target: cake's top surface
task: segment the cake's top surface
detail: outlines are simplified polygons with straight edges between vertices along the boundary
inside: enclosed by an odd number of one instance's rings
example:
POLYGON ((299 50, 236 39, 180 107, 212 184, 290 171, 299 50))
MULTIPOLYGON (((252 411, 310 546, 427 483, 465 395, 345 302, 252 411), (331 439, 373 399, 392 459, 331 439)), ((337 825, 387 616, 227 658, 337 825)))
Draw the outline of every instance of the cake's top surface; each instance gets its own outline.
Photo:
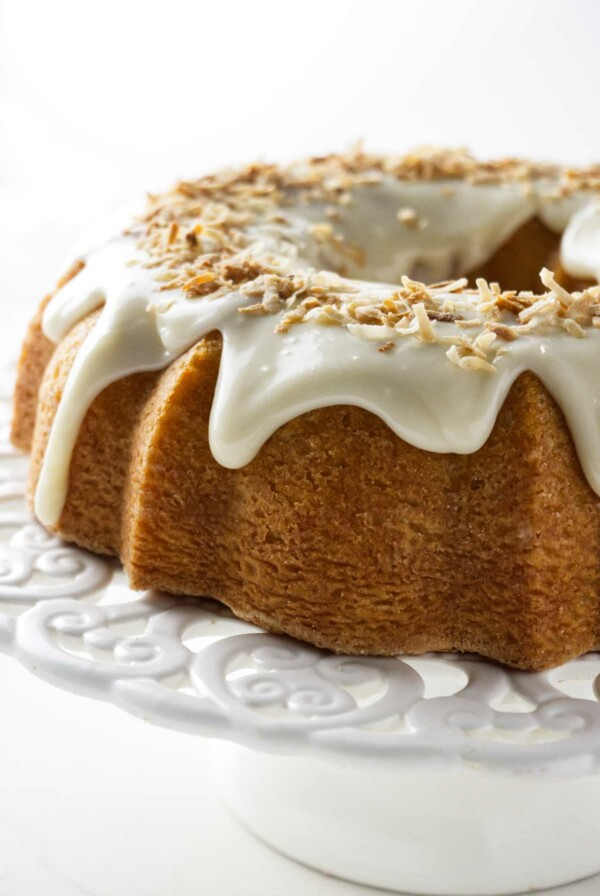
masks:
POLYGON ((44 332, 57 343, 79 319, 101 305, 104 310, 76 360, 55 419, 38 488, 36 509, 43 522, 57 519, 66 490, 70 452, 89 403, 109 383, 136 371, 163 368, 213 329, 223 333, 221 369, 209 430, 214 457, 225 466, 238 467, 249 462, 272 432, 295 415, 329 404, 357 404, 381 416, 400 437, 429 451, 469 453, 484 444, 511 383, 524 369, 536 372, 565 411, 589 481, 600 494, 600 428, 596 423, 596 396, 591 384, 600 382, 600 287, 593 285, 572 294, 561 286, 549 270, 542 270, 540 291, 520 292, 480 279, 471 288, 461 275, 482 265, 521 227, 535 218, 561 237, 561 262, 568 274, 597 283, 600 270, 600 166, 576 169, 512 159, 479 163, 466 152, 427 150, 401 157, 376 156, 358 151, 316 158, 286 166, 258 164, 181 183, 163 195, 149 197, 147 210, 125 232, 79 259, 72 278, 54 296, 44 314, 44 332))
POLYGON ((419 208, 430 196, 454 214, 453 197, 472 186, 497 188, 483 198, 491 205, 504 205, 509 216, 533 206, 554 223, 570 213, 583 193, 600 192, 600 165, 578 169, 511 158, 482 163, 463 150, 423 150, 399 157, 370 155, 359 148, 348 154, 316 157, 286 166, 256 164, 179 183, 169 193, 149 196, 148 208, 132 231, 148 258, 142 263, 151 270, 165 297, 155 305, 162 309, 169 307, 169 291, 180 290, 187 299, 227 297, 234 289, 249 300, 238 309, 244 315, 278 314, 274 329, 280 333, 301 322, 345 324, 355 335, 383 343, 378 347, 386 351, 400 335, 448 345, 447 358, 469 368, 487 369, 481 351, 496 353, 521 334, 554 325, 580 337, 582 327, 600 325, 600 288, 573 295, 562 289, 548 271, 543 273, 537 293, 503 289, 479 279, 476 289, 469 289, 465 277, 431 284, 412 279, 399 263, 400 284, 392 287, 339 276, 330 269, 357 277, 368 265, 369 245, 348 238, 348 218, 364 216, 370 209, 355 210, 357 190, 367 189, 376 205, 383 192, 412 200, 410 205, 401 205, 387 223, 396 242, 426 245, 444 238, 444 234, 429 234, 435 229, 419 208), (487 331, 473 350, 474 340, 468 338, 479 326, 487 331))

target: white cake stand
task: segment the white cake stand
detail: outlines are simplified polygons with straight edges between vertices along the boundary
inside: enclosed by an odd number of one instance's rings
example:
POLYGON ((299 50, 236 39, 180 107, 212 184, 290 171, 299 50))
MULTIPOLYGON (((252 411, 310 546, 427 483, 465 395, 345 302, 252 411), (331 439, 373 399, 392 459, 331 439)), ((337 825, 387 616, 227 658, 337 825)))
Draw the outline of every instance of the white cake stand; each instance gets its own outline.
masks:
MULTIPOLYGON (((215 601, 132 593, 118 565, 63 544, 30 520, 23 501, 27 461, 9 447, 6 424, 0 435, 0 650, 18 660, 34 674, 62 688, 110 702, 154 724, 215 739, 215 766, 225 798, 243 824, 268 844, 303 863, 353 881, 412 893, 454 896, 488 896, 546 888, 600 872, 600 655, 594 653, 549 673, 525 674, 468 655, 386 659, 339 657, 241 623, 215 601)), ((6 421, 10 386, 5 385, 1 403, 6 421)))

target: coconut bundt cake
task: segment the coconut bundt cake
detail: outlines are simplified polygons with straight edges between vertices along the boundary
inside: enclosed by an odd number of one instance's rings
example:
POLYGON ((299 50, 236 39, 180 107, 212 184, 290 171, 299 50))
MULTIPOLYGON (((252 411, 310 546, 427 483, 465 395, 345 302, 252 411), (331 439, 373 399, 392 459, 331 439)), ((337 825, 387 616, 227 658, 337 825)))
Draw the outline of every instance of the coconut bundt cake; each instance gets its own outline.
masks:
POLYGON ((31 502, 39 521, 68 541, 121 558, 133 587, 216 597, 242 618, 336 651, 390 655, 428 651, 473 651, 523 669, 548 668, 600 645, 600 286, 600 167, 576 170, 511 160, 481 164, 464 152, 426 151, 395 159, 356 152, 283 166, 260 164, 180 183, 168 194, 150 197, 147 209, 123 233, 83 254, 42 305, 25 339, 16 390, 12 440, 31 454, 31 502))

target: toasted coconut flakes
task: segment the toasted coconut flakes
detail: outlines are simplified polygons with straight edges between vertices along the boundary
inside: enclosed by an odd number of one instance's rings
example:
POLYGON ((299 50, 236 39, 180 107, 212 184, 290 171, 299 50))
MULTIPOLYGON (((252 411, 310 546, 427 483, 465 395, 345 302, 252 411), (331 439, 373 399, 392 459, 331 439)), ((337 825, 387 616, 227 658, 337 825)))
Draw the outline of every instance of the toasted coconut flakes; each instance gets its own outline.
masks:
POLYGON ((448 282, 445 286, 444 291, 449 293, 460 292, 465 289, 468 285, 468 278, 461 278, 456 280, 448 282))
POLYGON ((496 339, 496 334, 492 332, 483 332, 475 339, 474 346, 476 349, 482 352, 486 353, 496 339))
POLYGON ((435 320, 435 321, 452 323, 464 320, 461 314, 450 312, 443 312, 427 309, 427 314, 430 320, 435 320))
POLYGON ((446 352, 446 356, 451 363, 465 370, 479 370, 494 374, 497 373, 496 368, 491 364, 482 358, 474 355, 463 354, 464 349, 461 351, 455 344, 446 352))
POLYGON ((548 295, 541 298, 528 307, 520 311, 518 315, 519 320, 523 323, 527 323, 537 316, 543 315, 547 315, 558 310, 558 302, 553 296, 548 295))
POLYGON ((390 351, 395 345, 396 344, 392 341, 387 341, 378 347, 378 351, 382 353, 386 353, 390 351))
POLYGON ((421 303, 418 303, 413 306, 415 316, 418 326, 420 338, 427 342, 436 342, 436 335, 428 316, 425 304, 421 303))
POLYGON ((172 221, 169 227, 167 234, 167 245, 170 246, 176 241, 179 230, 179 225, 176 221, 172 221))
POLYGON ((553 273, 544 267, 540 273, 540 278, 544 286, 558 298, 564 306, 569 306, 573 300, 571 294, 555 280, 553 273))
POLYGON ((483 322, 480 318, 472 318, 470 319, 461 320, 457 319, 455 322, 458 327, 462 329, 473 329, 482 326, 483 322))
POLYGON ((239 313, 247 315, 263 315, 268 313, 266 309, 262 303, 256 303, 251 305, 241 307, 238 309, 239 313))
POLYGON ((415 210, 409 207, 405 207, 398 210, 397 215, 398 221, 408 228, 415 229, 419 226, 419 218, 415 210))
POLYGON ((311 226, 310 231, 311 235, 319 242, 328 242, 333 236, 333 229, 330 223, 319 223, 311 226))
POLYGON ((492 292, 488 283, 484 278, 476 278, 476 285, 480 295, 482 301, 487 304, 491 303, 493 300, 492 292))
POLYGON ((451 286, 455 282, 459 281, 445 280, 444 281, 434 282, 436 283, 427 284, 429 289, 433 290, 444 289, 451 286))
POLYGON ((585 332, 581 326, 574 320, 569 318, 560 318, 558 322, 571 336, 578 338, 585 338, 585 332))
POLYGON ((322 271, 312 275, 314 284, 321 286, 326 289, 331 289, 333 290, 342 288, 344 282, 340 276, 334 272, 322 271))
MULTIPOLYGON (((354 306, 354 318, 360 323, 374 323, 381 322, 384 316, 382 311, 375 306, 371 305, 365 306, 354 306)), ((350 307, 348 309, 350 312, 350 307)))
POLYGON ((598 287, 594 287, 585 290, 579 297, 572 297, 572 301, 565 317, 572 318, 581 323, 586 323, 588 316, 593 316, 597 314, 597 306, 596 304, 600 291, 598 287))
POLYGON ((406 275, 402 275, 401 279, 401 283, 405 290, 409 292, 415 292, 424 294, 428 295, 428 293, 426 285, 419 281, 412 280, 411 278, 406 275))
MULTIPOLYGON (((344 322, 344 315, 336 308, 332 305, 325 304, 307 313, 305 319, 308 320, 313 320, 319 323, 331 324, 344 322)), ((370 326, 366 324, 361 325, 355 323, 354 326, 363 327, 366 329, 370 326)), ((350 323, 347 328, 350 328, 350 323)))
POLYGON ((187 281, 183 286, 183 290, 189 291, 210 282, 214 281, 216 278, 212 272, 207 271, 196 276, 187 281))
POLYGON ((446 356, 450 362, 456 365, 456 366, 460 366, 461 355, 460 354, 457 346, 454 344, 446 351, 446 356))
POLYGON ((302 322, 305 316, 304 312, 293 312, 288 314, 275 326, 274 331, 278 333, 286 333, 292 325, 302 322))
POLYGON ((511 328, 505 325, 491 322, 492 323, 486 323, 486 327, 499 338, 505 341, 514 341, 517 337, 511 328))

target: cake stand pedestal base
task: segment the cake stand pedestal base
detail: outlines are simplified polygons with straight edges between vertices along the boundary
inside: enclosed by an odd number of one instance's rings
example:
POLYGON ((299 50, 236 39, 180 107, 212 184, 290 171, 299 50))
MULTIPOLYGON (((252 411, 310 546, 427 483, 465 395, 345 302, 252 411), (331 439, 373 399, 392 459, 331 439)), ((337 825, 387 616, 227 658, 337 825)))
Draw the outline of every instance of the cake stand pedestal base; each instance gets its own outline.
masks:
POLYGON ((395 891, 432 896, 503 896, 553 887, 593 875, 600 870, 600 775, 562 776, 483 768, 461 762, 443 766, 378 761, 273 755, 219 742, 213 752, 216 773, 223 796, 239 820, 260 839, 283 854, 332 876, 395 891))

